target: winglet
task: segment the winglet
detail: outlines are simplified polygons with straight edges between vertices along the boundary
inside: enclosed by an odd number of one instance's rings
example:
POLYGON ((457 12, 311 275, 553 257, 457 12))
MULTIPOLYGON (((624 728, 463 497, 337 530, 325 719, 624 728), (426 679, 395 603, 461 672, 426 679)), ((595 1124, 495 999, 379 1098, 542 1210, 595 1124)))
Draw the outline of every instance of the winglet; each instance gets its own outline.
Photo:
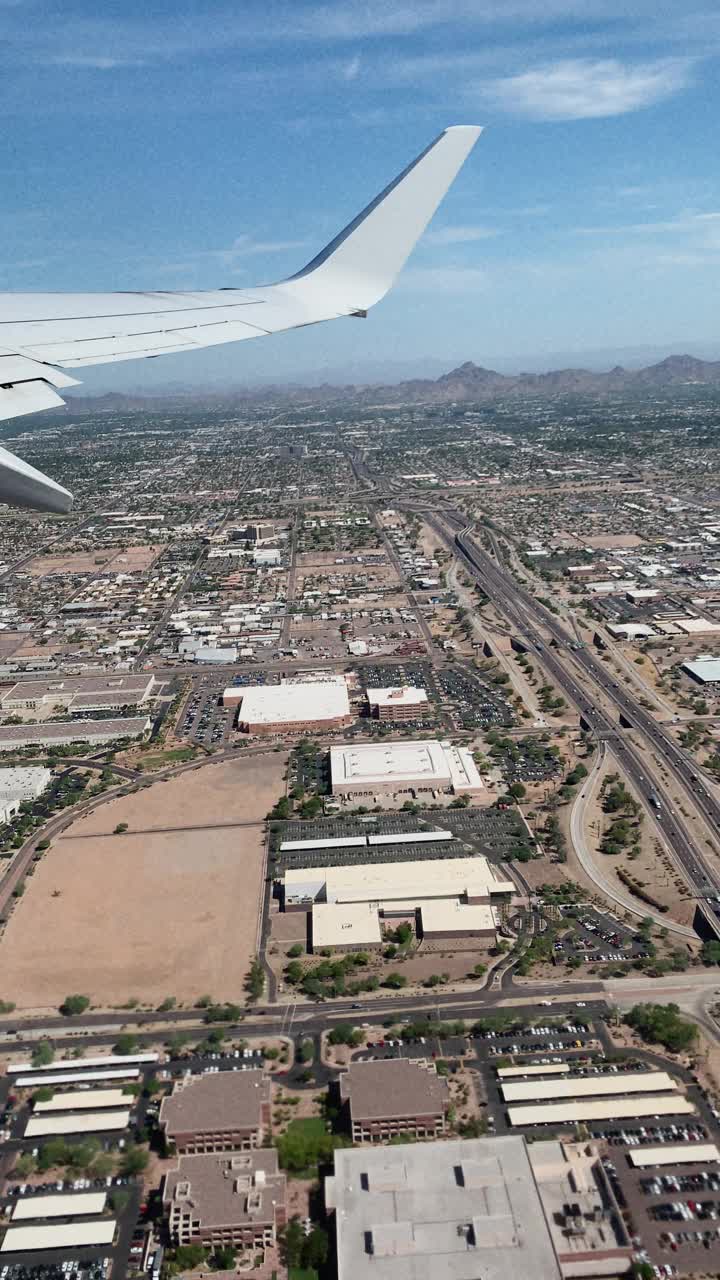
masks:
POLYGON ((312 260, 298 273, 283 283, 283 287, 301 296, 314 295, 317 288, 326 300, 331 296, 336 299, 338 313, 361 312, 380 300, 389 290, 481 133, 481 126, 452 126, 446 129, 312 260))
POLYGON ((4 448, 0 448, 0 501, 10 505, 30 508, 36 510, 65 514, 72 508, 73 496, 62 486, 4 448))

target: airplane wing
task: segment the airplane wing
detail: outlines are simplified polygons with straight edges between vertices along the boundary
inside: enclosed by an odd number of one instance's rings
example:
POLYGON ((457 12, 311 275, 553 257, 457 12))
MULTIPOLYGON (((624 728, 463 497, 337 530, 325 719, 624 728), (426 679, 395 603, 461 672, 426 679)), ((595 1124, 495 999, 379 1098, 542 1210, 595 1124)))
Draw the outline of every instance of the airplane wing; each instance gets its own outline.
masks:
MULTIPOLYGON (((445 130, 302 270, 282 282, 250 289, 225 288, 196 292, 130 292, 79 294, 0 293, 0 421, 63 404, 59 391, 78 384, 77 379, 58 370, 177 353, 270 334, 344 316, 362 316, 387 293, 482 131, 478 126, 454 126, 445 130)), ((0 449, 0 501, 58 513, 68 511, 73 503, 68 491, 4 449, 0 449)))

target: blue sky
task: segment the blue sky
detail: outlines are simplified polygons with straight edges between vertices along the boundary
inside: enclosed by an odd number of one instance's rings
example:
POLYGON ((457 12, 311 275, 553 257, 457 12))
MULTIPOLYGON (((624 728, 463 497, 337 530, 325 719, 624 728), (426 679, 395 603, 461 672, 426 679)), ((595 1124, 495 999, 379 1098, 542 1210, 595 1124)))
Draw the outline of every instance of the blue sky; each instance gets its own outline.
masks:
POLYGON ((367 377, 439 370, 463 359, 509 367, 620 349, 720 351, 718 147, 720 8, 711 0, 342 0, 328 6, 299 0, 224 2, 0 0, 0 161, 0 289, 192 288, 263 283, 296 270, 448 123, 482 123, 487 129, 394 292, 365 322, 346 321, 190 356, 85 371, 89 389, 347 376, 367 377))

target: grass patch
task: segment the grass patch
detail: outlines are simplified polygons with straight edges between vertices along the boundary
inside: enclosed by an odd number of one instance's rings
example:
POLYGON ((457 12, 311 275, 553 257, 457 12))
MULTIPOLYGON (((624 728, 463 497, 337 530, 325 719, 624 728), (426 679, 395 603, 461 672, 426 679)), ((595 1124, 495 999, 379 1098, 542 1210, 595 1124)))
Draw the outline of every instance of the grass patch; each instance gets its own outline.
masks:
POLYGON ((300 1135, 306 1138, 326 1137, 327 1132, 325 1120, 322 1116, 299 1118, 291 1120, 286 1131, 290 1134, 300 1135))
POLYGON ((162 753, 140 758, 145 770, 154 769, 161 769, 172 763, 181 763, 194 759, 197 753, 196 748, 192 747, 185 747, 168 750, 162 753))
POLYGON ((304 1268, 290 1267, 288 1273, 289 1280, 318 1280, 318 1272, 313 1268, 304 1268))

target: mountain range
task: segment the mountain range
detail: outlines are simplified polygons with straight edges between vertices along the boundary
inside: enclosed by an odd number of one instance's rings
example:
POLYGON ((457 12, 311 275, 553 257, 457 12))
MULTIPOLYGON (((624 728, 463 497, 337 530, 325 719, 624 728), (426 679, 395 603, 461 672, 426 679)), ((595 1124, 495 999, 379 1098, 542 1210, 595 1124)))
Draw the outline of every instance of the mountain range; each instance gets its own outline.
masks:
POLYGON ((720 361, 706 361, 686 354, 670 356, 648 367, 630 370, 617 366, 607 372, 570 368, 540 373, 502 374, 469 361, 435 379, 413 379, 389 385, 378 384, 337 386, 326 384, 314 387, 292 385, 219 391, 215 389, 152 395, 113 393, 98 396, 68 397, 68 407, 73 411, 119 411, 126 408, 150 409, 168 405, 202 404, 209 407, 246 404, 281 403, 297 404, 351 401, 359 405, 416 403, 445 404, 494 400, 508 396, 559 396, 571 394, 601 395, 610 393, 668 389, 692 385, 720 387, 720 361))

